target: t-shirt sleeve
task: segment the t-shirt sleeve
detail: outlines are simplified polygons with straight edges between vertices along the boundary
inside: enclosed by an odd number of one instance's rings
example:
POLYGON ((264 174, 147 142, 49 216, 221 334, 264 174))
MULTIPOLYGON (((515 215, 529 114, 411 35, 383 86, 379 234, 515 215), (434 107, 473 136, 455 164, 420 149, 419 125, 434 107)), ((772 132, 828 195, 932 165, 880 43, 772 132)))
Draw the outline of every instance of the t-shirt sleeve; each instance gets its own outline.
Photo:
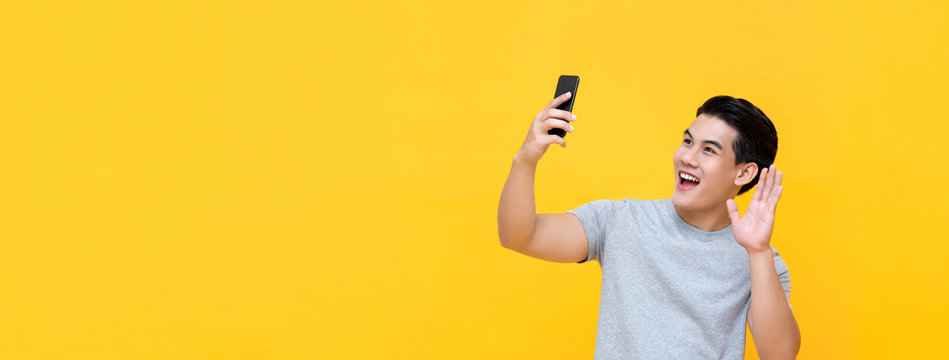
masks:
POLYGON ((777 273, 790 307, 790 303, 789 299, 791 291, 791 280, 788 267, 775 248, 771 246, 773 254, 774 263, 776 272, 777 273))
POLYGON ((587 258, 576 263, 583 263, 592 260, 601 261, 603 245, 610 226, 613 215, 614 201, 608 199, 591 201, 565 213, 574 214, 580 221, 584 229, 587 239, 589 247, 587 258))

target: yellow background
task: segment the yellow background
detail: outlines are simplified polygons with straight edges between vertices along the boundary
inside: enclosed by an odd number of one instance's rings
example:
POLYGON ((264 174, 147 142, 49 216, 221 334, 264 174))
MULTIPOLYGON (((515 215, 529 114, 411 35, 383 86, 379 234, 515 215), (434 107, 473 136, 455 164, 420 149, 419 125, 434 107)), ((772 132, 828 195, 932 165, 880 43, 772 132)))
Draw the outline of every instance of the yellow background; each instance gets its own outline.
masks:
MULTIPOLYGON (((0 5, 0 150, 2 154, 0 248, 0 359, 442 358, 593 358, 601 272, 596 264, 550 264, 500 247, 495 214, 503 183, 533 116, 551 99, 558 74, 579 74, 576 131, 567 137, 568 148, 551 147, 539 165, 536 182, 537 211, 561 213, 596 199, 669 198, 675 185, 671 157, 697 107, 712 95, 726 94, 749 99, 774 120, 780 139, 776 164, 786 174, 773 243, 790 267, 793 284, 791 300, 802 334, 801 359, 877 359, 930 357, 945 353, 947 222, 949 52, 946 2, 667 2, 484 1, 368 2, 21 1, 0 5)), ((757 358, 749 337, 747 358, 757 358)), ((750 196, 738 198, 742 213, 750 196)))

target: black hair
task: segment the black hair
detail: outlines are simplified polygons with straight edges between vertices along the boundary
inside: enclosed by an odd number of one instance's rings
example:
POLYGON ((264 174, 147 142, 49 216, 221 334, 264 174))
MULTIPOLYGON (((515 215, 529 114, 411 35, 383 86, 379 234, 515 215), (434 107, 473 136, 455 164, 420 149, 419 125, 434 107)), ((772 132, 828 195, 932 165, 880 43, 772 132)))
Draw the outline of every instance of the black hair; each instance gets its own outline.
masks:
POLYGON ((776 156, 778 141, 776 130, 770 119, 756 106, 744 99, 721 95, 709 99, 697 109, 696 117, 703 114, 721 119, 738 132, 732 143, 732 148, 735 154, 735 165, 745 162, 754 162, 758 167, 758 171, 750 182, 742 186, 738 193, 740 195, 754 187, 758 181, 761 170, 770 166, 773 162, 776 156))

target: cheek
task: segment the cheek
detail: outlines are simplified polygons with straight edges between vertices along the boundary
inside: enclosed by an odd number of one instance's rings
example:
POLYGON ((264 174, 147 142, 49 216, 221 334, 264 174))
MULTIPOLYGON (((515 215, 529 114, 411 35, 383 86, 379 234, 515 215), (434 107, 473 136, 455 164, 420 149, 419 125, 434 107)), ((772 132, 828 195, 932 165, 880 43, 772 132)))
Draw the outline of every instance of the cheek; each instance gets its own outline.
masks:
POLYGON ((706 161, 701 163, 703 173, 706 179, 711 183, 715 183, 717 184, 722 182, 725 174, 722 172, 720 167, 715 162, 711 161, 706 161))

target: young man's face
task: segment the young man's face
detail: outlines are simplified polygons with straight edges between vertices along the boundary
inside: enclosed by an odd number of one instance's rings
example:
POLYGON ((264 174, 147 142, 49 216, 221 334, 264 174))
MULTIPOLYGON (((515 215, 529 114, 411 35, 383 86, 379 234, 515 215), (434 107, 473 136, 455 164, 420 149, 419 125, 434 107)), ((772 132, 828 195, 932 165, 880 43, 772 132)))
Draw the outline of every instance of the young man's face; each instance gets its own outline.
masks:
POLYGON ((685 209, 705 209, 723 207, 726 200, 735 196, 742 185, 748 182, 754 177, 757 167, 751 163, 735 164, 735 154, 731 145, 738 132, 721 119, 703 114, 696 118, 683 135, 682 140, 674 155, 675 189, 672 198, 677 207, 685 209), (684 171, 698 179, 698 183, 684 180, 681 175, 684 171))

